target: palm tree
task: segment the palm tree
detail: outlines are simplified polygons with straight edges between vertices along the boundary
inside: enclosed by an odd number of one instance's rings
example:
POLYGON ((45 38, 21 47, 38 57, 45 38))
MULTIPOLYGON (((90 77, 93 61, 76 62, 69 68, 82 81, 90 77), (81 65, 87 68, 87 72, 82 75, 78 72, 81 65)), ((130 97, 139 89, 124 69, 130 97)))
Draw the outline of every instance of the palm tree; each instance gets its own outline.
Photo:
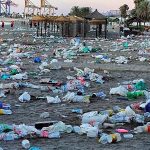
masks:
POLYGON ((136 11, 137 15, 140 19, 144 21, 144 26, 145 24, 145 22, 150 20, 150 2, 146 0, 145 0, 139 4, 139 6, 136 11))
POLYGON ((126 19, 127 15, 127 11, 129 10, 129 6, 126 4, 123 5, 119 8, 121 13, 121 18, 122 18, 126 19))
POLYGON ((80 15, 80 10, 79 6, 76 6, 72 7, 70 12, 69 15, 81 16, 80 15))
POLYGON ((81 7, 80 10, 81 16, 79 17, 84 17, 88 15, 92 12, 92 8, 90 7, 81 7))
POLYGON ((144 1, 145 0, 134 0, 135 5, 135 9, 137 9, 139 7, 140 3, 144 1))

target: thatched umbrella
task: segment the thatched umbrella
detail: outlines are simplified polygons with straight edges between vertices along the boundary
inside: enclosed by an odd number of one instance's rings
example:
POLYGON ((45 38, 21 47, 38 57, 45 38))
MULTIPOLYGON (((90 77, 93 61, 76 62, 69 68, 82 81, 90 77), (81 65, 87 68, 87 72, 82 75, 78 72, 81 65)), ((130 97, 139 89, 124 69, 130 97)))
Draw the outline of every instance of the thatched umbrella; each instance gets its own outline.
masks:
POLYGON ((96 38, 97 36, 97 28, 99 25, 99 36, 101 33, 103 23, 105 26, 105 38, 106 38, 107 24, 107 18, 105 16, 98 12, 97 8, 95 11, 85 17, 87 19, 88 19, 90 24, 95 25, 96 25, 96 38))
POLYGON ((64 23, 68 23, 69 22, 69 18, 66 17, 62 15, 60 16, 59 17, 55 19, 55 22, 59 23, 60 25, 61 23, 62 29, 62 35, 63 37, 64 30, 64 26, 63 28, 64 24, 64 23))
MULTIPOLYGON (((75 24, 74 25, 74 27, 73 28, 75 32, 74 32, 76 36, 79 32, 81 34, 84 29, 84 26, 82 28, 82 23, 84 25, 84 23, 85 19, 77 16, 68 16, 67 18, 69 19, 69 23, 75 24), (83 30, 82 31, 82 29, 83 29, 83 30)), ((68 24, 68 33, 69 35, 69 30, 70 24, 68 24)))
POLYGON ((38 23, 37 28, 37 37, 39 35, 38 33, 39 27, 40 22, 41 24, 41 37, 42 35, 42 28, 43 22, 46 22, 46 18, 42 16, 33 16, 32 18, 32 22, 38 23))
POLYGON ((68 17, 69 21, 74 23, 75 22, 84 22, 84 19, 80 17, 74 16, 68 16, 67 19, 68 17))

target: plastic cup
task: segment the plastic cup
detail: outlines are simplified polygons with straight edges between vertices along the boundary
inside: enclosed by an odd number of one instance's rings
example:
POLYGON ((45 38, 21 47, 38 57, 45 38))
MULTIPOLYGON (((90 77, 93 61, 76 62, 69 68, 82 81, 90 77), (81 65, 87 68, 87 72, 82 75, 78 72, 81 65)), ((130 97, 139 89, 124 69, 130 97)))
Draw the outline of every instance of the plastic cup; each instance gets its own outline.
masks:
POLYGON ((25 149, 29 149, 30 147, 30 142, 27 140, 23 140, 22 143, 22 147, 25 149))

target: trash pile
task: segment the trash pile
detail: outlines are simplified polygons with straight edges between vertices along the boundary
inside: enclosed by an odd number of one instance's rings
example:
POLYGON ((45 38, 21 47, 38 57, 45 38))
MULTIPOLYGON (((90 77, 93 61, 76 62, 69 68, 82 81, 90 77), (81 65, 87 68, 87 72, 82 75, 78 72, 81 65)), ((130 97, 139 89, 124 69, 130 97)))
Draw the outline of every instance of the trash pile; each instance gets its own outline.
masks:
MULTIPOLYGON (((78 37, 71 39, 67 39, 50 35, 48 38, 37 37, 23 32, 17 39, 2 40, 0 48, 0 108, 0 142, 7 141, 22 140, 21 144, 24 149, 35 150, 40 150, 41 148, 32 145, 30 140, 38 138, 53 139, 60 139, 66 134, 70 134, 77 135, 83 138, 88 137, 98 139, 99 143, 105 144, 110 143, 116 143, 127 139, 131 139, 141 133, 150 133, 150 94, 147 81, 143 79, 139 79, 130 81, 120 82, 122 80, 128 77, 125 73, 114 71, 112 76, 107 70, 97 70, 91 67, 90 63, 94 62, 98 63, 123 64, 131 65, 129 63, 145 64, 150 60, 145 55, 149 55, 150 43, 149 39, 144 36, 138 39, 131 36, 115 40, 93 39, 82 40, 78 37), (79 64, 69 67, 69 63, 74 64, 79 64), (117 105, 115 104, 113 99, 117 99, 117 105), (18 123, 18 121, 17 116, 21 117, 18 123), (30 117, 31 116, 29 120, 23 117, 30 117), (114 82, 120 81, 118 85, 114 82), (62 66, 65 63, 67 67, 62 66), (145 40, 141 42, 144 38, 145 40), (32 122, 33 117, 34 121, 32 122)), ((16 29, 17 32, 22 29, 16 29)))

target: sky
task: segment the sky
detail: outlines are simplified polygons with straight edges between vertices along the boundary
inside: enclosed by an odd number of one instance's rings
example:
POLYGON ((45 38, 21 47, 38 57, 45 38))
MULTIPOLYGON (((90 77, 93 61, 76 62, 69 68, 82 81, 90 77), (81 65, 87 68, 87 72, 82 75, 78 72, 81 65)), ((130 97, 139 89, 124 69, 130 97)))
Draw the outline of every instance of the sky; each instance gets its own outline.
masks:
MULTIPOLYGON (((127 3, 131 10, 134 6, 133 0, 46 0, 52 5, 58 8, 58 10, 56 12, 57 15, 64 14, 64 15, 68 14, 72 6, 89 7, 93 8, 93 10, 97 9, 101 12, 106 12, 110 10, 118 10, 120 6, 127 3)), ((18 7, 14 8, 12 8, 12 11, 16 12, 20 12, 21 14, 24 10, 24 0, 14 0, 12 1, 18 4, 18 7)), ((40 0, 31 0, 35 5, 40 6, 40 0)))

